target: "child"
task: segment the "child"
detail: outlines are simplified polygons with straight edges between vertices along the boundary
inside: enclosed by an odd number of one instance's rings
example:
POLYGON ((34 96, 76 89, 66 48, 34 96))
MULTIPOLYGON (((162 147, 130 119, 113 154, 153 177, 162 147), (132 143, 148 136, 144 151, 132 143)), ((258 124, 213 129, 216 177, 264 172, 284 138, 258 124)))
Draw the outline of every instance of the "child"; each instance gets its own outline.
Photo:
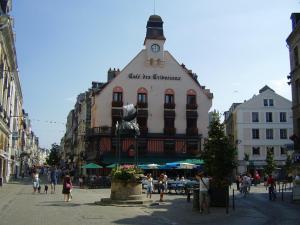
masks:
POLYGON ((48 194, 47 193, 48 189, 48 185, 46 184, 45 183, 44 189, 44 193, 48 194))

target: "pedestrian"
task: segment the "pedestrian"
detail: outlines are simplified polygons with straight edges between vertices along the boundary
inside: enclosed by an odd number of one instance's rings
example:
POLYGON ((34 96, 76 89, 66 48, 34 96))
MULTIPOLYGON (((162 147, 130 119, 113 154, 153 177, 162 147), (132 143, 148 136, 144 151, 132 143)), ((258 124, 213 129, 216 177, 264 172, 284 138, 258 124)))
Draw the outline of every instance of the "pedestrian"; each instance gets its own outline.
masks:
POLYGON ((83 177, 81 175, 79 178, 79 185, 80 189, 83 188, 83 177))
POLYGON ((37 191, 39 186, 40 186, 39 174, 38 173, 34 173, 33 176, 33 193, 37 193, 35 192, 37 191))
POLYGON ((147 175, 147 193, 146 197, 148 198, 148 196, 151 200, 151 196, 153 191, 153 179, 151 175, 151 173, 147 175))
POLYGON ((276 184, 275 180, 272 175, 269 175, 267 182, 269 195, 269 200, 274 201, 276 198, 276 192, 275 194, 276 188, 276 184))
POLYGON ((51 191, 51 194, 54 194, 55 192, 55 188, 57 184, 58 179, 58 175, 56 167, 52 167, 51 171, 50 172, 51 191))
POLYGON ((70 201, 72 197, 71 198, 72 184, 71 179, 69 175, 66 175, 64 178, 63 184, 63 188, 62 192, 64 195, 64 200, 65 202, 69 202, 70 201))
POLYGON ((210 205, 209 192, 210 181, 207 175, 208 174, 204 172, 204 173, 197 174, 196 176, 199 181, 199 199, 200 213, 203 213, 206 209, 207 213, 210 213, 209 203, 210 205))
POLYGON ((164 179, 165 177, 163 173, 159 176, 158 181, 158 188, 160 195, 160 200, 158 201, 162 202, 165 200, 163 200, 165 188, 164 179))
POLYGON ((235 182, 236 180, 236 185, 238 192, 240 189, 240 184, 241 178, 240 180, 240 175, 237 175, 236 178, 235 182))

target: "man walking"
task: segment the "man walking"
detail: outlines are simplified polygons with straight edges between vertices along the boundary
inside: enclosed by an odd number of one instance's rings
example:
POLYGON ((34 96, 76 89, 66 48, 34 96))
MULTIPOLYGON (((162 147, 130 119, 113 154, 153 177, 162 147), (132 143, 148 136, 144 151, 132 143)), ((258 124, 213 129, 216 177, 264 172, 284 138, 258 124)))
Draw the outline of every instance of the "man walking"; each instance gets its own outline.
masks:
POLYGON ((209 198, 209 194, 208 192, 210 183, 209 178, 208 178, 206 173, 204 172, 205 173, 201 173, 195 177, 200 180, 199 181, 199 197, 200 213, 203 213, 206 208, 207 213, 210 213, 209 203, 210 205, 209 198))

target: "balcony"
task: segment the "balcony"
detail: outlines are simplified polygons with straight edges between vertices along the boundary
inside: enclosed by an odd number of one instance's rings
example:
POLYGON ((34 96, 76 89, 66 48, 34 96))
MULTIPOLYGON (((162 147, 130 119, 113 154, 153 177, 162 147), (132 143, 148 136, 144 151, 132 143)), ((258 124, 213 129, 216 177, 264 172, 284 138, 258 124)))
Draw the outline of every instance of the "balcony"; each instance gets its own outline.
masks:
POLYGON ((148 128, 146 127, 140 127, 140 134, 143 135, 147 135, 148 133, 148 128))
POLYGON ((186 104, 186 109, 189 110, 196 110, 198 107, 198 105, 196 104, 186 104))
POLYGON ((164 128, 164 134, 167 135, 175 135, 176 133, 176 128, 164 128))
POLYGON ((175 105, 176 107, 175 103, 165 103, 164 106, 165 109, 175 109, 175 105))
POLYGON ((112 109, 111 114, 113 116, 118 117, 122 117, 123 115, 123 110, 121 109, 112 109))
POLYGON ((146 110, 138 109, 137 113, 137 117, 148 117, 148 110, 146 110))
POLYGON ((123 107, 123 102, 121 101, 118 102, 112 101, 112 107, 123 107))
POLYGON ((148 103, 146 102, 137 102, 137 108, 148 108, 148 103))
POLYGON ((186 135, 189 136, 198 136, 198 128, 186 128, 186 135))
POLYGON ((97 127, 91 128, 89 129, 87 134, 89 135, 87 136, 103 135, 110 135, 112 131, 112 128, 107 126, 103 126, 101 127, 97 127))
POLYGON ((186 117, 189 118, 198 118, 198 112, 196 111, 186 111, 186 117))
POLYGON ((164 118, 175 118, 176 115, 174 110, 164 110, 164 118))

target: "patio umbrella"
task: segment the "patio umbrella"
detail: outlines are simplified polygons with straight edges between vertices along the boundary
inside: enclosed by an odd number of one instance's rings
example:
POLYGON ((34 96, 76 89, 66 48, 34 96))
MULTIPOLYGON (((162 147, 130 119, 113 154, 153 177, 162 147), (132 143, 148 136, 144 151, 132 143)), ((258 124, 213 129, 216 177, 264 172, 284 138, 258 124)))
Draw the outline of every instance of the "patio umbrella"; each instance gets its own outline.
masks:
POLYGON ((90 164, 87 164, 81 167, 81 168, 90 169, 94 169, 103 168, 103 167, 97 164, 93 163, 88 163, 90 164))
POLYGON ((153 164, 144 164, 138 165, 139 168, 144 169, 158 169, 160 165, 152 163, 153 164))

